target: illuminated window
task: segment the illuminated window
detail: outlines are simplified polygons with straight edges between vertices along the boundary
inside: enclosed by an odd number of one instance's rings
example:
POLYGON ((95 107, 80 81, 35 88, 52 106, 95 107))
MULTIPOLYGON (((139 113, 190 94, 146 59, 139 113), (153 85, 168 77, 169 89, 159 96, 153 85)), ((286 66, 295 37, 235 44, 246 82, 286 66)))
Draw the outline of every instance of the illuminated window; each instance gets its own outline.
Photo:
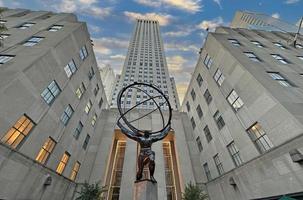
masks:
POLYGON ((34 25, 36 23, 29 22, 27 22, 23 24, 18 27, 20 29, 27 29, 34 25))
POLYGON ((204 163, 206 164, 203 164, 203 168, 208 181, 210 181, 212 179, 210 169, 209 171, 208 163, 204 163))
POLYGON ((95 126, 97 118, 97 114, 95 113, 92 119, 91 124, 93 127, 95 126))
POLYGON ((241 164, 242 164, 242 159, 241 159, 239 150, 236 146, 233 140, 227 147, 228 150, 232 158, 232 161, 233 159, 235 165, 238 166, 241 164))
POLYGON ((261 153, 263 153, 272 148, 273 146, 272 142, 270 140, 266 134, 266 132, 264 131, 259 123, 257 123, 255 124, 247 130, 248 133, 250 137, 254 143, 255 145, 261 153))
POLYGON ((3 64, 9 61, 15 57, 12 55, 0 55, 0 64, 3 64))
POLYGON ((76 138, 74 139, 78 139, 80 135, 81 131, 82 133, 83 125, 81 121, 79 121, 77 126, 75 130, 73 136, 76 138))
POLYGON ((65 152, 62 157, 60 162, 57 167, 56 171, 58 174, 62 174, 69 160, 70 156, 71 155, 67 152, 65 152))
POLYGON ((79 170, 79 169, 81 165, 79 161, 78 161, 75 163, 70 176, 70 179, 74 181, 76 178, 78 174, 79 170))
POLYGON ((85 110, 84 110, 87 115, 90 111, 92 106, 92 104, 91 100, 89 100, 85 107, 85 110))
POLYGON ((219 175, 222 175, 224 172, 223 165, 219 158, 219 155, 217 154, 213 157, 217 170, 219 175))
POLYGON ((225 77, 219 68, 218 68, 215 74, 214 73, 214 77, 213 77, 215 81, 216 81, 219 86, 221 86, 223 84, 225 77))
POLYGON ((46 89, 45 88, 41 94, 42 98, 44 99, 46 103, 50 105, 60 93, 61 91, 61 90, 55 80, 53 81, 48 85, 46 89))
POLYGON ((64 69, 65 71, 68 78, 69 78, 76 72, 77 68, 73 59, 64 67, 64 69))
POLYGON ((41 37, 34 36, 29 39, 24 43, 23 42, 23 46, 34 46, 44 39, 45 38, 41 37))
POLYGON ((232 92, 228 95, 227 99, 229 103, 234 109, 236 111, 240 109, 244 104, 242 100, 235 91, 236 90, 232 90, 232 92))
POLYGON ((82 82, 78 88, 77 87, 76 93, 76 95, 80 100, 83 94, 86 90, 84 83, 82 82))
POLYGON ((50 137, 49 137, 40 150, 36 158, 36 161, 40 162, 41 164, 45 164, 47 161, 54 148, 56 144, 56 142, 50 137))
POLYGON ((67 124, 73 113, 74 112, 72 107, 69 105, 65 108, 65 109, 63 113, 62 114, 60 119, 63 124, 66 125, 67 125, 67 124))
POLYGON ((82 146, 83 149, 86 150, 90 140, 90 137, 87 133, 87 135, 82 146))
POLYGON ((19 118, 12 128, 10 128, 8 132, 1 138, 1 142, 2 142, 12 147, 13 148, 17 148, 17 147, 26 137, 30 132, 34 126, 35 125, 32 120, 28 117, 24 115, 23 116, 19 118))
POLYGON ((86 46, 85 46, 81 47, 81 48, 79 52, 79 53, 81 60, 83 60, 88 56, 88 52, 87 51, 86 46))
POLYGON ((64 25, 54 25, 52 26, 47 30, 51 32, 56 32, 64 27, 62 26, 64 25))
POLYGON ((203 96, 204 96, 205 100, 206 100, 207 104, 210 104, 212 100, 212 97, 208 89, 206 89, 206 90, 203 96))

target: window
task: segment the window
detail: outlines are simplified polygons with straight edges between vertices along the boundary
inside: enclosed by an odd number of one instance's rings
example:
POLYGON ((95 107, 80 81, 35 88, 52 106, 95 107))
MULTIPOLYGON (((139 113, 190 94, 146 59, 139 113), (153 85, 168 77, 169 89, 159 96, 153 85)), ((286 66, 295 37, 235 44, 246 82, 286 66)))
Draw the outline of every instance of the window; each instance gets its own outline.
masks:
POLYGON ((23 46, 33 46, 37 44, 45 38, 41 37, 34 36, 29 39, 24 43, 23 42, 23 46))
POLYGON ((71 155, 67 152, 65 152, 62 157, 57 167, 56 171, 58 174, 62 174, 69 160, 70 156, 71 155))
POLYGON ((209 181, 213 178, 211 178, 211 174, 207 163, 206 163, 204 164, 203 165, 204 171, 208 181, 209 181))
POLYGON ((203 130, 204 130, 204 133, 208 143, 212 140, 212 136, 210 131, 208 125, 206 125, 203 130))
POLYGON ((92 104, 91 100, 89 100, 85 107, 85 112, 87 115, 90 111, 91 110, 92 104))
POLYGON ((82 148, 85 150, 86 150, 90 139, 90 135, 89 137, 88 133, 84 141, 82 148))
POLYGON ((29 22, 27 22, 23 24, 18 27, 20 29, 25 29, 29 28, 35 24, 36 23, 29 22))
POLYGON ((221 115, 218 110, 217 110, 213 117, 214 117, 214 119, 220 131, 223 127, 224 127, 225 123, 221 115))
POLYGON ((63 113, 62 114, 60 119, 62 123, 66 126, 74 111, 73 110, 71 106, 69 104, 65 109, 63 113))
POLYGON ((195 129, 196 125, 194 118, 192 116, 191 120, 192 128, 195 129))
POLYGON ((194 89, 191 90, 191 94, 193 101, 194 101, 196 97, 196 93, 195 93, 194 89))
POLYGON ((9 61, 15 57, 12 55, 0 55, 0 64, 3 64, 9 61))
POLYGON ((42 93, 41 94, 41 95, 45 102, 49 105, 54 101, 56 97, 60 94, 61 90, 55 80, 53 81, 48 85, 46 89, 44 89, 42 93))
POLYGON ((271 54, 271 56, 280 62, 284 64, 289 64, 289 63, 286 59, 281 56, 277 54, 271 54))
POLYGON ((94 128, 97 118, 97 114, 95 113, 92 119, 91 124, 94 128))
POLYGON ((99 88, 99 86, 98 83, 94 89, 94 95, 96 96, 98 94, 99 88))
POLYGON ((203 114, 202 110, 200 105, 198 105, 196 109, 196 111, 200 119, 202 118, 203 114))
POLYGON ((288 82, 288 80, 283 77, 279 72, 267 72, 271 77, 272 79, 279 82, 279 84, 280 84, 285 87, 289 87, 293 86, 288 82))
POLYGON ((230 154, 235 165, 238 166, 241 164, 242 164, 242 159, 241 159, 239 150, 236 146, 233 140, 227 147, 228 150, 230 154))
POLYGON ((52 26, 47 30, 51 32, 56 32, 64 27, 62 26, 64 25, 54 25, 52 26))
POLYGON ((273 44, 281 49, 286 49, 286 47, 281 44, 282 43, 274 42, 273 44))
POLYGON ((17 148, 20 143, 25 139, 35 125, 34 123, 28 116, 24 115, 23 116, 19 118, 17 122, 13 125, 1 139, 1 143, 2 142, 12 147, 13 148, 17 148))
POLYGON ((76 178, 78 174, 79 170, 79 169, 81 165, 79 161, 75 161, 77 162, 75 163, 70 176, 70 179, 74 181, 76 178))
POLYGON ((228 39, 228 40, 232 45, 237 46, 241 46, 241 45, 238 40, 234 39, 228 39))
POLYGON ((54 148, 56 144, 55 140, 50 137, 49 137, 44 144, 40 150, 36 158, 36 162, 37 161, 42 164, 45 164, 47 161, 54 148))
POLYGON ((81 48, 79 52, 79 53, 81 60, 83 60, 88 56, 88 52, 87 51, 86 46, 85 46, 81 47, 81 48))
POLYGON ((218 68, 214 75, 214 77, 213 77, 215 81, 216 81, 219 86, 221 86, 222 85, 225 78, 223 74, 219 68, 218 68))
POLYGON ((222 175, 224 172, 223 165, 219 158, 219 155, 217 154, 213 157, 217 170, 219 175, 222 175))
POLYGON ((1 18, 0 23, 1 24, 5 24, 7 21, 6 20, 2 20, 1 18))
POLYGON ((299 59, 303 61, 303 56, 297 56, 298 58, 299 59))
MULTIPOLYGON (((0 34, 0 39, 2 40, 10 36, 10 34, 0 34)), ((1 27, 1 26, 0 25, 0 27, 1 27)))
POLYGON ((79 121, 77 126, 75 130, 73 135, 76 140, 78 139, 82 131, 83 127, 83 125, 81 121, 79 121))
POLYGON ((203 83, 203 79, 201 75, 199 74, 198 73, 197 79, 196 79, 199 86, 201 87, 202 83, 203 83))
POLYGON ((186 105, 188 113, 190 110, 190 105, 188 101, 187 101, 186 105))
POLYGON ((207 54, 204 60, 204 63, 209 70, 211 66, 213 61, 212 61, 211 57, 207 54))
POLYGON ((202 152, 203 148, 200 137, 199 135, 196 139, 196 141, 199 151, 202 152))
POLYGON ((99 108, 101 108, 103 103, 103 98, 101 98, 98 104, 99 108))
POLYGON ((295 46, 296 48, 303 49, 303 45, 299 44, 296 44, 295 46))
POLYGON ((94 71, 93 67, 91 67, 88 73, 88 77, 90 81, 94 76, 95 75, 95 71, 94 71))
POLYGON ((240 109, 244 104, 240 97, 238 95, 235 91, 236 90, 232 90, 232 92, 228 95, 227 99, 229 103, 234 109, 236 111, 240 109))
POLYGON ((205 100, 206 100, 207 104, 210 104, 212 100, 212 97, 208 89, 206 89, 206 90, 203 96, 204 96, 205 100))
POLYGON ((77 99, 81 99, 81 98, 86 89, 84 83, 82 82, 79 87, 78 87, 76 91, 76 96, 79 98, 77 99))
POLYGON ((64 67, 64 69, 65 71, 68 78, 69 78, 76 72, 77 68, 73 59, 64 67))
POLYGON ((263 48, 264 47, 260 42, 256 41, 252 41, 250 42, 260 48, 263 48))
POLYGON ((273 146, 272 142, 270 140, 266 134, 266 132, 264 131, 259 123, 255 123, 252 127, 250 127, 247 131, 250 137, 254 143, 255 145, 261 153, 263 153, 272 148, 273 146))
POLYGON ((244 52, 245 55, 251 60, 255 62, 260 62, 260 60, 254 53, 250 52, 244 52))

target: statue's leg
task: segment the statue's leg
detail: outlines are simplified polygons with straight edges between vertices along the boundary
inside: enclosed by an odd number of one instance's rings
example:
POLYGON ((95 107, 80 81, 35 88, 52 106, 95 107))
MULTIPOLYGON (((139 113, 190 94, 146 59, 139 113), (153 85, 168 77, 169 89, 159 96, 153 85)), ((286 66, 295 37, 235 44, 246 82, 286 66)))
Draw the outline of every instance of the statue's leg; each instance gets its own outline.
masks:
POLYGON ((149 164, 150 178, 152 182, 156 183, 157 182, 154 177, 155 165, 155 154, 153 150, 152 152, 149 156, 149 161, 150 159, 149 164))
POLYGON ((137 173, 136 178, 137 181, 141 180, 144 166, 144 161, 143 163, 144 159, 144 156, 140 154, 139 153, 138 160, 138 169, 137 173))

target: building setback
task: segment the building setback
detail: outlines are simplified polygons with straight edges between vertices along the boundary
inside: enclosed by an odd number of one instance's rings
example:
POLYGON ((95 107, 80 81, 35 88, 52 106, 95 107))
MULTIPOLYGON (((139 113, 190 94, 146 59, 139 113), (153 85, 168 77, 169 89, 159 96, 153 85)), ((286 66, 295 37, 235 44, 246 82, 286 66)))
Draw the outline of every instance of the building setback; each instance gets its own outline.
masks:
MULTIPOLYGON (((120 90, 127 85, 134 82, 150 83, 157 86, 168 96, 173 109, 178 110, 180 106, 178 96, 176 90, 174 79, 169 77, 168 67, 167 66, 162 39, 160 33, 159 22, 152 20, 148 20, 138 19, 136 23, 129 45, 121 76, 117 77, 115 89, 114 88, 111 105, 116 108, 117 96, 120 90)), ((130 102, 138 102, 146 99, 149 97, 141 92, 134 91, 127 97, 125 97, 125 101, 127 107, 131 107, 130 102)), ((151 102, 145 102, 141 107, 145 109, 152 109, 156 106, 151 102)), ((145 91, 150 95, 152 95, 149 91, 145 91)))
POLYGON ((110 65, 106 65, 106 66, 102 68, 99 70, 100 72, 101 79, 103 83, 104 88, 108 103, 109 102, 111 102, 113 89, 114 89, 115 83, 116 80, 114 71, 110 65))
POLYGON ((196 144, 200 151, 201 168, 205 171, 201 182, 205 182, 211 199, 221 200, 238 199, 277 199, 284 195, 303 198, 303 171, 302 167, 303 155, 303 57, 303 44, 302 37, 299 38, 297 48, 286 44, 290 34, 279 32, 271 32, 242 29, 236 29, 220 27, 213 33, 209 33, 190 82, 181 110, 187 113, 193 127, 196 144))

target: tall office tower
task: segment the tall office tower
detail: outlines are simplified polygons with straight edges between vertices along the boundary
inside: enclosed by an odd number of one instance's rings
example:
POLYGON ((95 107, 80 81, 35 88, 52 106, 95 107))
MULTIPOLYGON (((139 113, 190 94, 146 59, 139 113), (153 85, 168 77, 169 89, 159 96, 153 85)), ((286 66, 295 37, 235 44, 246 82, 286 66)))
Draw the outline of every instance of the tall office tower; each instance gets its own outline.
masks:
POLYGON ((202 182, 205 182, 211 199, 222 200, 231 199, 235 200, 252 199, 279 199, 284 195, 298 199, 303 198, 303 170, 302 166, 303 154, 303 37, 298 39, 299 49, 287 44, 288 33, 261 31, 257 30, 222 28, 217 29, 215 33, 209 33, 195 69, 181 109, 186 112, 191 120, 196 142, 200 152, 201 167, 204 171, 202 182))
POLYGON ((2 14, 0 23, 4 24, 9 29, 0 35, 4 38, 0 50, 0 158, 0 199, 72 199, 76 184, 81 178, 86 179, 86 173, 91 145, 100 136, 100 131, 96 131, 95 127, 100 123, 99 119, 103 109, 108 106, 87 28, 85 23, 77 21, 76 16, 72 14, 58 14, 42 11, 32 11, 21 9, 8 9, 2 14))
POLYGON ((105 92, 108 102, 111 102, 112 97, 112 93, 115 86, 115 80, 116 82, 115 75, 113 68, 109 65, 106 65, 106 66, 100 69, 100 73, 101 79, 102 80, 105 92))
MULTIPOLYGON (((168 96, 173 109, 178 111, 179 107, 179 101, 176 89, 172 86, 172 82, 170 78, 164 52, 163 43, 160 34, 159 24, 158 21, 138 19, 140 20, 137 20, 129 46, 127 54, 122 71, 121 77, 115 82, 117 83, 113 93, 112 101, 111 105, 116 108, 117 96, 120 90, 131 83, 136 82, 150 83, 157 86, 168 96)), ((149 98, 143 92, 132 91, 130 95, 124 99, 126 106, 131 108, 131 104, 149 98)), ((153 102, 146 102, 142 104, 141 108, 150 109, 154 108, 153 102)), ((151 91, 145 91, 148 93, 151 91)))
MULTIPOLYGON (((253 12, 245 11, 237 11, 230 26, 232 28, 242 28, 253 29, 269 31, 276 31, 293 33, 297 33, 299 26, 299 25, 292 24, 276 18, 269 16, 265 14, 253 12)), ((300 33, 303 34, 303 29, 301 29, 300 33)))

